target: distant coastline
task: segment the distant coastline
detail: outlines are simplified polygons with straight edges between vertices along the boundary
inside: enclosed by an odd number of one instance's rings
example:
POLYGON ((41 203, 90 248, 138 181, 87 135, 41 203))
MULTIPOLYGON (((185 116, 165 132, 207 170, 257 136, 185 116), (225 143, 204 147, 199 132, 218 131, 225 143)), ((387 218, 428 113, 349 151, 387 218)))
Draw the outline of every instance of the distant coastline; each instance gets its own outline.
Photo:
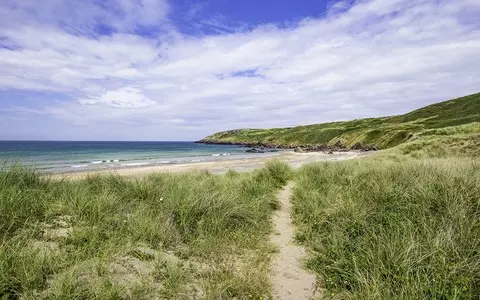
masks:
POLYGON ((475 124, 480 122, 478 111, 480 104, 480 93, 474 94, 433 104, 402 115, 394 116, 360 119, 282 128, 258 129, 237 129, 218 132, 201 139, 198 143, 220 145, 233 145, 274 149, 295 149, 300 152, 315 152, 346 151, 353 150, 368 151, 391 148, 409 142, 413 141, 426 135, 430 135, 441 129, 445 130, 454 126, 463 125, 470 128, 462 130, 474 130, 475 124))

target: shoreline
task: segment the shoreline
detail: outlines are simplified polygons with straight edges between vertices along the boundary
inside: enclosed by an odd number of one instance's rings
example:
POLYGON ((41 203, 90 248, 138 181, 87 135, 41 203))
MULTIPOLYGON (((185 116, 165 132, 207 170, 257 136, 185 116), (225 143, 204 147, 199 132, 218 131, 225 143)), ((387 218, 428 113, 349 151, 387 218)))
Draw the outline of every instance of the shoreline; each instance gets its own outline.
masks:
POLYGON ((339 161, 357 158, 373 154, 370 152, 355 151, 335 152, 332 154, 326 154, 322 152, 296 153, 292 151, 290 152, 283 152, 273 156, 269 156, 246 158, 242 158, 218 161, 198 162, 184 163, 180 164, 162 165, 129 167, 105 170, 83 171, 71 173, 66 173, 48 174, 52 176, 71 179, 76 179, 91 175, 105 175, 112 174, 124 176, 147 176, 154 173, 175 173, 191 171, 208 171, 214 174, 224 174, 231 170, 238 172, 246 172, 263 167, 266 161, 276 159, 286 162, 293 168, 298 168, 307 163, 329 161, 339 161))
POLYGON ((73 166, 56 169, 55 168, 47 169, 39 168, 41 174, 50 175, 62 175, 82 173, 90 173, 114 171, 121 170, 142 168, 163 167, 214 162, 225 162, 243 160, 260 159, 272 159, 279 156, 283 153, 290 153, 290 150, 285 150, 283 151, 270 151, 254 153, 231 154, 227 153, 198 156, 166 157, 160 160, 158 159, 145 160, 147 159, 131 160, 127 160, 115 161, 114 164, 110 164, 114 161, 107 161, 89 162, 98 167, 88 168, 86 164, 84 168, 77 168, 73 166))

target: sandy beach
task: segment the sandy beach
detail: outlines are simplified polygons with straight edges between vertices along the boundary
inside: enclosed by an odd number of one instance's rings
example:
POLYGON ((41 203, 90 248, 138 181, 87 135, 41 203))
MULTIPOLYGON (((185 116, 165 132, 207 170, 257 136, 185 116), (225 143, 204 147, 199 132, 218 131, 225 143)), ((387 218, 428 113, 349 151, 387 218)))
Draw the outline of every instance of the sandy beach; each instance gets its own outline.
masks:
POLYGON ((266 161, 276 159, 286 162, 293 168, 298 168, 307 163, 326 161, 338 161, 352 159, 371 154, 367 152, 352 151, 348 152, 336 152, 332 154, 326 154, 322 152, 302 153, 296 153, 292 151, 279 154, 278 156, 270 157, 245 158, 222 161, 202 162, 168 165, 141 167, 136 167, 97 171, 70 173, 55 175, 73 179, 82 178, 87 175, 98 174, 116 174, 124 176, 143 176, 158 172, 182 172, 194 170, 207 170, 215 174, 223 174, 231 170, 239 172, 244 172, 263 167, 266 161))

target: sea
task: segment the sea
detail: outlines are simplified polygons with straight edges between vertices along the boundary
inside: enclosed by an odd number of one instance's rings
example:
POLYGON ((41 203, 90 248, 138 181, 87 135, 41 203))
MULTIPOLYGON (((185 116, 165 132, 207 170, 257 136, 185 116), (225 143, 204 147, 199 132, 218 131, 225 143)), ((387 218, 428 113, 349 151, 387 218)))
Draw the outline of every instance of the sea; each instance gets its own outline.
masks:
POLYGON ((171 164, 180 164, 246 158, 252 158, 262 156, 276 156, 278 152, 254 153, 245 153, 248 148, 232 145, 210 145, 191 142, 123 142, 73 141, 0 141, 0 166, 4 167, 15 163, 19 163, 30 168, 34 168, 37 172, 52 173, 65 173, 139 167, 144 166, 155 166, 171 164))

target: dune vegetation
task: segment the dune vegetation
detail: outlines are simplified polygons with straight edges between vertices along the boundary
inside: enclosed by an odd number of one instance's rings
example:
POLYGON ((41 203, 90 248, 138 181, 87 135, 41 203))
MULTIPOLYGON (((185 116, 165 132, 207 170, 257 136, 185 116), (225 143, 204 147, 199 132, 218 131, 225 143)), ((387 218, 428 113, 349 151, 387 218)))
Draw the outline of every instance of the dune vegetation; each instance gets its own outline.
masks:
POLYGON ((296 240, 311 250, 306 266, 316 273, 325 299, 480 299, 480 179, 480 126, 477 121, 467 124, 424 130, 409 141, 375 155, 352 161, 309 164, 297 171, 295 177, 296 185, 292 199, 294 210, 293 216, 297 231, 296 240))
POLYGON ((480 157, 480 123, 475 122, 469 124, 447 127, 439 129, 426 130, 410 142, 402 144, 397 147, 388 150, 387 153, 391 152, 418 158, 435 157, 441 157, 445 158, 450 157, 480 157))
POLYGON ((327 299, 480 299, 480 291, 480 164, 478 160, 453 158, 445 159, 409 159, 401 156, 396 159, 391 156, 370 158, 346 162, 313 164, 305 166, 297 172, 293 199, 295 223, 298 227, 297 240, 312 251, 306 266, 316 272, 327 299))
POLYGON ((418 140, 358 160, 309 164, 294 172, 285 163, 270 161, 265 168, 247 173, 229 172, 225 175, 214 175, 207 172, 191 172, 180 174, 153 174, 147 177, 89 176, 80 180, 63 180, 35 173, 18 166, 4 167, 0 175, 0 299, 259 299, 272 297, 269 274, 270 261, 276 250, 267 239, 272 230, 271 215, 278 205, 275 195, 290 179, 296 182, 292 199, 296 241, 310 250, 305 267, 315 273, 324 299, 479 299, 480 293, 480 163, 471 130, 465 127, 430 133, 418 140))
POLYGON ((243 174, 231 172, 223 176, 200 172, 180 174, 156 174, 143 178, 132 178, 116 176, 90 176, 82 180, 61 180, 44 176, 17 166, 6 167, 0 174, 0 299, 205 299, 258 298, 270 296, 270 285, 267 277, 270 253, 275 249, 267 242, 271 227, 270 217, 277 204, 275 196, 278 189, 283 186, 291 175, 289 167, 279 162, 269 162, 265 168, 243 174))
MULTIPOLYGON (((259 145, 279 147, 285 147, 334 146, 339 140, 347 148, 357 145, 369 145, 381 149, 387 149, 415 139, 424 134, 433 130, 476 122, 480 122, 480 93, 435 104, 399 116, 363 119, 349 121, 318 124, 285 128, 261 129, 239 129, 216 133, 205 138, 199 142, 207 143, 259 145)), ((476 130, 478 134, 478 124, 476 130)))
POLYGON ((402 116, 260 131, 236 131, 223 135, 222 141, 241 140, 295 144, 329 143, 342 138, 348 146, 358 142, 372 143, 388 149, 353 161, 315 163, 306 165, 295 171, 281 161, 269 161, 264 168, 246 173, 228 172, 225 176, 196 171, 179 174, 159 173, 144 177, 125 177, 110 175, 96 175, 77 180, 68 180, 45 175, 14 165, 0 166, 0 299, 263 299, 272 297, 269 270, 272 255, 277 251, 269 240, 272 230, 271 217, 278 205, 276 194, 289 181, 295 181, 292 200, 296 240, 310 251, 304 266, 317 276, 318 285, 325 299, 480 299, 480 93, 430 106, 402 116))

